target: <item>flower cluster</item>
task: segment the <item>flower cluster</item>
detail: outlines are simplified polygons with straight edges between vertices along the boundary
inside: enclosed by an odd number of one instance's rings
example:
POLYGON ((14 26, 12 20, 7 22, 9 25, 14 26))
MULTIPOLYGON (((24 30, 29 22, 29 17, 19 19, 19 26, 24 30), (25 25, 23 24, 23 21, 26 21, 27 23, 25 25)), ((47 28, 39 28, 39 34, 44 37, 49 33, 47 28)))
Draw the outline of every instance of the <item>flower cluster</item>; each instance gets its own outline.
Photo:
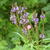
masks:
POLYGON ((28 17, 29 13, 25 12, 27 13, 24 13, 24 15, 20 17, 20 24, 25 24, 29 23, 28 17))
POLYGON ((18 20, 18 23, 20 23, 20 24, 27 24, 30 21, 27 19, 28 15, 30 14, 27 12, 24 11, 28 8, 22 7, 21 6, 17 6, 17 4, 13 4, 10 12, 11 12, 10 21, 12 21, 12 23, 14 23, 15 24, 17 20, 18 20), (19 16, 21 17, 19 18, 19 16), (19 21, 18 19, 20 19, 19 21), (13 14, 15 14, 13 15, 13 14), (15 15, 17 15, 15 16, 15 15), (18 16, 16 17, 16 16, 18 16), (17 20, 16 19, 17 18, 17 20), (15 16, 15 17, 14 16, 15 16))
POLYGON ((27 12, 23 12, 25 13, 21 16, 20 17, 20 22, 18 23, 22 24, 25 24, 29 23, 28 17, 29 13, 27 12))

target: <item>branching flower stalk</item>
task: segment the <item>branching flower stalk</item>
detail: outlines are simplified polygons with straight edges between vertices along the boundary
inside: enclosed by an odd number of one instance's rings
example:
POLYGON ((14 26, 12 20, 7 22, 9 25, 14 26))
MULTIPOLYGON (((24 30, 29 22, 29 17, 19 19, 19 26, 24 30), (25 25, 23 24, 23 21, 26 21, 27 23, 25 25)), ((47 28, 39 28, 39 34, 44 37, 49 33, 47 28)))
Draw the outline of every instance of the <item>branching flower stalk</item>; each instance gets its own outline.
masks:
POLYGON ((33 17, 34 25, 35 29, 36 37, 35 36, 37 43, 36 44, 38 45, 39 36, 38 29, 38 23, 39 19, 37 17, 37 13, 35 13, 33 17))
POLYGON ((42 11, 42 15, 41 13, 40 17, 43 22, 42 25, 42 34, 44 34, 44 23, 45 15, 42 11))
POLYGON ((36 20, 35 24, 35 28, 36 34, 37 46, 38 44, 39 37, 37 36, 39 36, 38 29, 38 23, 37 24, 36 21, 37 23, 38 21, 38 19, 37 17, 37 21, 36 20))
POLYGON ((43 34, 44 32, 44 23, 45 15, 42 11, 42 15, 41 13, 40 17, 43 22, 42 25, 43 26, 42 31, 43 34))
POLYGON ((40 16, 42 23, 43 21, 42 26, 42 31, 40 35, 41 41, 41 45, 43 40, 45 37, 45 36, 44 32, 45 34, 44 29, 44 23, 45 15, 42 11, 42 14, 40 16))

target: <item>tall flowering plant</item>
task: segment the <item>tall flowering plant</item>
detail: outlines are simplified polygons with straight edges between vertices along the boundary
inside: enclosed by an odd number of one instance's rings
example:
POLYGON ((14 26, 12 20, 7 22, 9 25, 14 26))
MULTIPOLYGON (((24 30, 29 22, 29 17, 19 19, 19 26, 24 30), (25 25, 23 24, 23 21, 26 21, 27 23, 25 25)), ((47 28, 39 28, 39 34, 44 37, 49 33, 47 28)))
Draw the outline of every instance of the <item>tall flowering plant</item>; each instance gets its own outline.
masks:
MULTIPOLYGON (((32 41, 36 41, 34 44, 34 45, 37 45, 38 47, 37 50, 39 50, 39 42, 41 42, 40 40, 44 39, 45 38, 45 32, 44 32, 44 19, 45 19, 45 14, 43 12, 40 14, 40 21, 38 17, 38 12, 35 11, 35 13, 32 15, 32 19, 30 23, 30 20, 29 20, 29 13, 28 12, 26 12, 26 10, 27 8, 24 7, 21 7, 21 6, 17 6, 17 4, 15 4, 12 7, 10 12, 10 20, 13 24, 18 25, 19 28, 21 28, 21 34, 27 37, 26 37, 28 40, 30 42, 31 41, 32 42, 32 41), (42 30, 41 31, 39 31, 39 23, 41 23, 42 24, 42 27, 41 26, 42 30), (34 27, 33 24, 31 22, 33 22, 34 23, 34 27), (42 23, 41 23, 42 20, 42 23), (39 39, 40 39, 40 40, 39 39)), ((23 37, 22 38, 23 38, 23 37)))

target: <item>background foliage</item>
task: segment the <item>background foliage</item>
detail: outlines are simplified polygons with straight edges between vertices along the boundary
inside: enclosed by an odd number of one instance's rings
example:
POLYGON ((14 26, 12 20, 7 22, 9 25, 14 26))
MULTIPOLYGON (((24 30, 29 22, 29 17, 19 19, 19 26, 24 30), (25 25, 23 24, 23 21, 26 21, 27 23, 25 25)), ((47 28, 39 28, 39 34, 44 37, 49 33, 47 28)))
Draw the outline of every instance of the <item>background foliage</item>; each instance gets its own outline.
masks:
MULTIPOLYGON (((35 49, 36 47, 39 48, 37 46, 33 46, 32 41, 30 44, 24 35, 22 37, 21 32, 20 28, 21 29, 22 28, 17 27, 13 24, 11 23, 9 19, 10 17, 10 13, 11 5, 16 2, 19 4, 17 5, 22 5, 22 4, 26 6, 28 8, 28 12, 30 12, 30 14, 29 18, 31 18, 32 14, 33 11, 36 10, 39 12, 40 9, 41 11, 41 9, 45 11, 46 13, 47 23, 45 25, 45 31, 46 37, 43 41, 47 44, 43 46, 39 46, 40 48, 40 50, 50 50, 50 0, 0 0, 0 50, 37 50, 35 49), (23 46, 19 45, 21 42, 21 40, 25 42, 25 44, 23 46), (27 43, 27 44, 26 45, 26 43, 27 43)), ((34 41, 33 40, 33 42, 34 42, 34 41)))

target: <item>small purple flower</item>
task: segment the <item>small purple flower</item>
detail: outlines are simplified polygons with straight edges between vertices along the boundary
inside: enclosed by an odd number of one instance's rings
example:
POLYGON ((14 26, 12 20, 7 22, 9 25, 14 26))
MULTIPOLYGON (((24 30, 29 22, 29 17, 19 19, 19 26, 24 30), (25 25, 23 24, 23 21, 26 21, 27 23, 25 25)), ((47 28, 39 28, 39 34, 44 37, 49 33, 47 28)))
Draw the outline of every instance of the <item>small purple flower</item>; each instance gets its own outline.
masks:
POLYGON ((25 24, 26 19, 21 19, 20 22, 20 24, 25 24))
POLYGON ((15 11, 19 10, 19 9, 18 5, 15 9, 15 11))
POLYGON ((45 18, 45 15, 40 15, 41 18, 45 18))
POLYGON ((21 7, 19 8, 21 8, 20 13, 21 13, 27 8, 21 7))
POLYGON ((36 22, 34 23, 37 24, 39 20, 38 18, 34 18, 32 21, 36 22))
POLYGON ((15 12, 20 9, 18 8, 20 7, 15 7, 17 8, 13 7, 11 10, 11 12, 15 12))
POLYGON ((19 23, 22 24, 26 24, 30 21, 27 19, 21 19, 19 23))
POLYGON ((21 19, 19 23, 22 24, 23 24, 23 21, 21 19))
POLYGON ((22 11, 26 10, 28 8, 22 7, 22 11))
POLYGON ((17 16, 14 15, 10 15, 10 20, 11 20, 17 16))
POLYGON ((22 10, 25 10, 24 6, 23 8, 22 6, 22 10))
POLYGON ((10 22, 11 20, 13 24, 16 24, 16 16, 15 15, 11 15, 10 18, 10 22))
POLYGON ((16 21, 16 19, 12 21, 13 24, 17 24, 16 21))
POLYGON ((33 20, 31 21, 37 22, 40 20, 37 18, 33 18, 33 20))
POLYGON ((24 10, 24 7, 22 7, 22 10, 24 10))
POLYGON ((27 11, 25 14, 24 12, 24 16, 26 16, 26 18, 29 14, 27 11))
POLYGON ((45 35, 44 34, 40 34, 40 38, 43 38, 41 39, 45 38, 45 35))
POLYGON ((23 24, 26 24, 30 21, 28 19, 23 19, 23 24))
POLYGON ((26 23, 30 23, 29 22, 28 18, 25 23, 28 24, 26 23))
POLYGON ((11 9, 11 12, 15 12, 15 10, 16 12, 15 7, 11 9))
POLYGON ((18 11, 18 14, 21 14, 22 12, 22 10, 18 11))

